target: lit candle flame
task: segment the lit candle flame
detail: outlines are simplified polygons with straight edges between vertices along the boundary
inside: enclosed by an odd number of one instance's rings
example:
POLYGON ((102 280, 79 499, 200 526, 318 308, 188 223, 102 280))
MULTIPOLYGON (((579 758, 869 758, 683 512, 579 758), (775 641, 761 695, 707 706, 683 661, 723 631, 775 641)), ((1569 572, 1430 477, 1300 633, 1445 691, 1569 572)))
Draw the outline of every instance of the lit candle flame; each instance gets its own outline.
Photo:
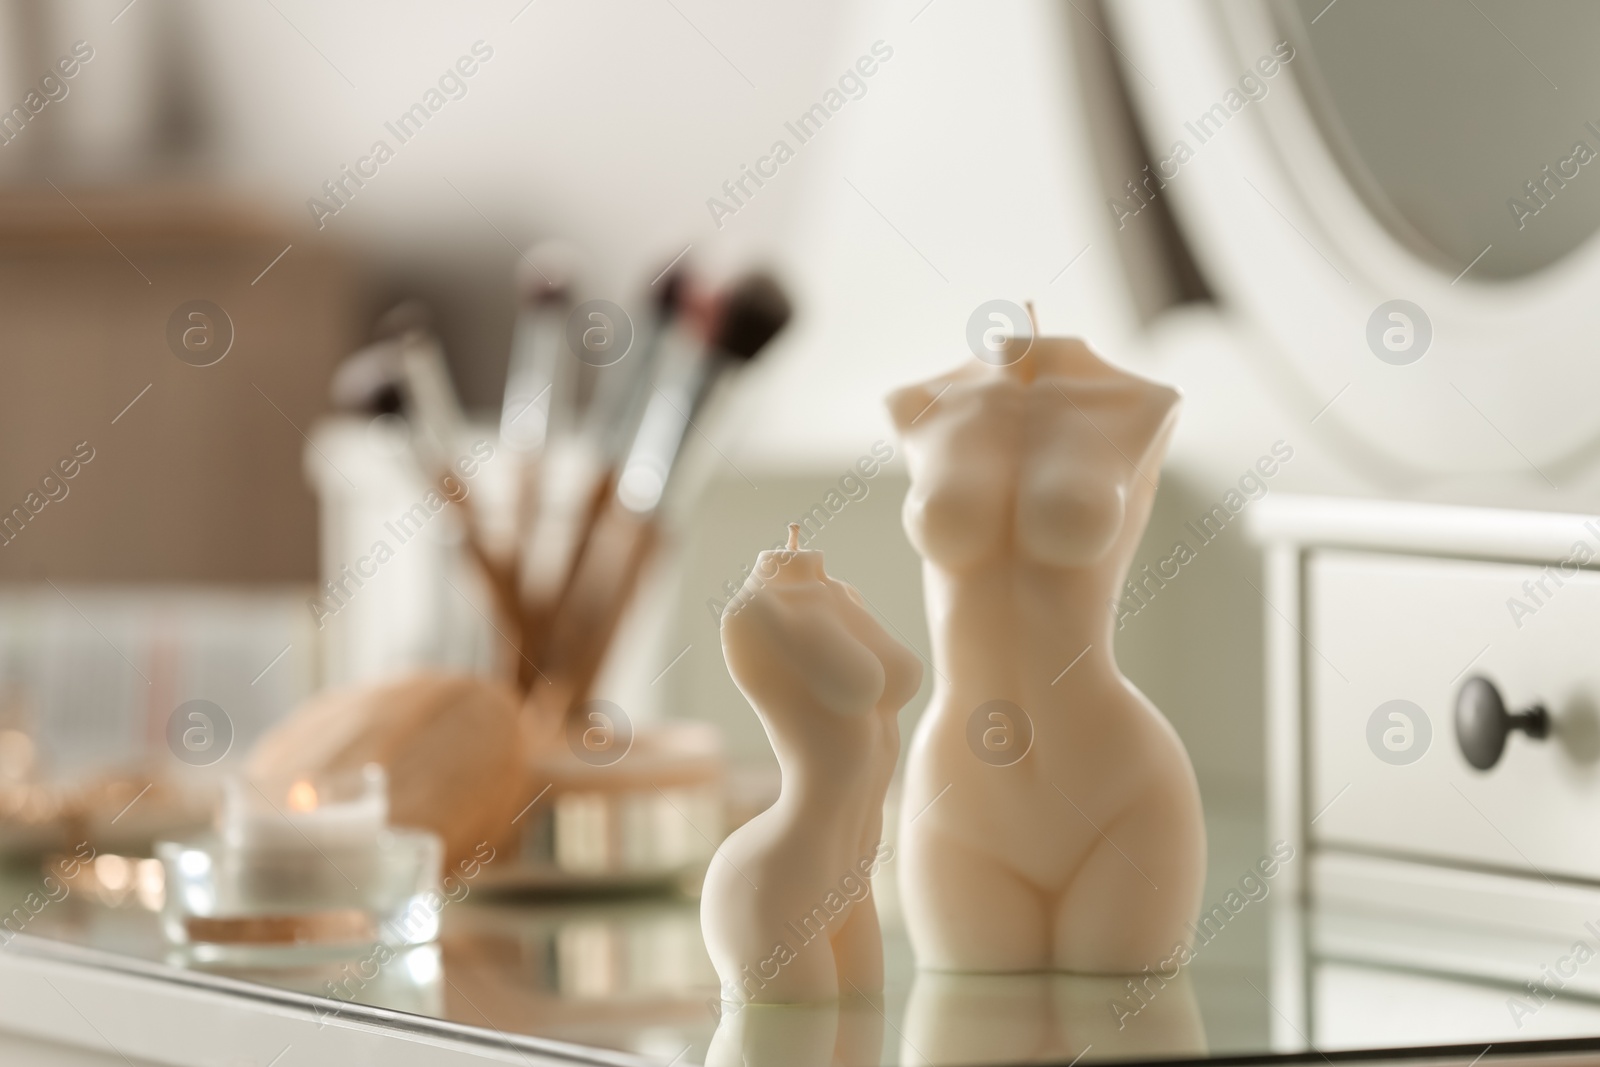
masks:
POLYGON ((287 797, 287 805, 293 812, 303 813, 315 810, 318 805, 318 797, 316 789, 309 781, 301 780, 293 784, 289 790, 287 797))

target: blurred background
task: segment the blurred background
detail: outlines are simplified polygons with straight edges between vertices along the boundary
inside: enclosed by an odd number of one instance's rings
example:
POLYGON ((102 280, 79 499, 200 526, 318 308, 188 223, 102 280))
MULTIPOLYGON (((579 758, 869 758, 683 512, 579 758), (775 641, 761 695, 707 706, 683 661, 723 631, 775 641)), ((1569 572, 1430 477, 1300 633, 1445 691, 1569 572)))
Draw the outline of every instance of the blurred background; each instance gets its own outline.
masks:
MULTIPOLYGON (((8 333, 0 398, 0 486, 9 509, 85 440, 95 458, 0 554, 5 583, 0 715, 36 722, 62 770, 155 742, 171 706, 198 695, 224 706, 247 738, 319 683, 486 655, 478 615, 436 580, 416 587, 411 613, 354 652, 353 615, 317 631, 305 603, 336 538, 369 539, 336 521, 362 497, 383 510, 383 457, 318 453, 334 369, 399 299, 427 301, 462 405, 491 424, 501 408, 523 250, 554 237, 572 243, 583 294, 647 311, 649 283, 674 259, 717 281, 754 262, 772 266, 792 293, 796 318, 695 437, 699 481, 598 691, 639 717, 685 715, 717 721, 740 760, 767 759, 761 731, 726 677, 708 601, 890 431, 881 396, 966 359, 965 323, 985 299, 1034 300, 1044 332, 1083 335, 1115 362, 1182 387, 1187 402, 1146 544, 1154 561, 1280 439, 1295 451, 1269 489, 1583 507, 1594 477, 1586 308, 1564 298, 1592 260, 1600 181, 1568 180, 1536 218, 1507 208, 1585 138, 1584 5, 1519 10, 1520 44, 1500 33, 1514 9, 1500 4, 1287 4, 1201 20, 1181 42, 1143 4, 876 4, 765 11, 729 4, 202 4, 171 0, 14 0, 4 6, 3 100, 21 107, 0 150, 0 300, 8 333), (1371 358, 1364 331, 1373 308, 1403 296, 1431 316, 1431 357, 1406 372, 1371 358), (232 349, 206 368, 174 359, 165 330, 177 307, 211 300, 231 319, 232 349), (890 57, 805 144, 786 129, 877 44, 890 57), (389 129, 477 44, 487 59, 404 144, 389 129), (783 139, 796 151, 736 209, 723 186, 783 139), (395 150, 360 187, 341 177, 382 139, 395 150), (1194 126, 1243 77, 1244 108, 1194 126), (1294 57, 1266 77, 1255 66, 1282 40, 1294 57), (39 83, 78 52, 76 76, 39 83)), ((1210 795, 1260 790, 1260 607, 1247 540, 1232 530, 1118 632, 1119 659, 1183 733, 1210 795)), ((897 456, 814 542, 925 653, 917 562, 897 527, 906 474, 897 456)), ((375 581, 398 587, 424 565, 418 553, 375 581)))
MULTIPOLYGON (((334 402, 334 373, 400 301, 423 303, 473 439, 494 444, 474 493, 504 502, 515 475, 498 430, 531 251, 562 241, 576 299, 614 301, 645 335, 658 284, 671 267, 712 293, 754 266, 771 270, 793 303, 793 321, 697 418, 662 539, 591 691, 641 723, 687 718, 716 724, 735 792, 755 805, 774 780, 768 742, 723 665, 715 615, 750 563, 886 442, 893 456, 807 536, 898 635, 927 655, 919 563, 899 527, 907 473, 881 398, 968 360, 967 324, 986 300, 1033 301, 1042 333, 1081 335, 1114 363, 1181 388, 1185 406, 1137 567, 1159 560, 1265 456, 1292 454, 1251 498, 1289 492, 1592 512, 1600 437, 1592 414, 1600 181, 1588 164, 1600 147, 1592 51, 1600 10, 1576 3, 1337 0, 1206 6, 1135 0, 973 4, 936 0, 765 6, 710 0, 316 4, 306 0, 3 0, 0 20, 0 510, 13 514, 0 558, 0 775, 84 782, 132 765, 169 763, 168 718, 185 700, 211 700, 231 721, 232 749, 212 770, 236 769, 250 742, 321 686, 388 679, 422 666, 494 670, 493 594, 465 554, 458 521, 434 521, 330 618, 311 604, 427 488, 391 412, 334 402), (218 339, 199 359, 172 327, 199 300, 218 339), (1415 337, 1399 349, 1379 342, 1398 300, 1415 337)), ((1183 735, 1210 807, 1259 812, 1264 787, 1262 562, 1238 521, 1118 625, 1118 662, 1183 735)), ((928 695, 904 710, 906 737, 928 695)))

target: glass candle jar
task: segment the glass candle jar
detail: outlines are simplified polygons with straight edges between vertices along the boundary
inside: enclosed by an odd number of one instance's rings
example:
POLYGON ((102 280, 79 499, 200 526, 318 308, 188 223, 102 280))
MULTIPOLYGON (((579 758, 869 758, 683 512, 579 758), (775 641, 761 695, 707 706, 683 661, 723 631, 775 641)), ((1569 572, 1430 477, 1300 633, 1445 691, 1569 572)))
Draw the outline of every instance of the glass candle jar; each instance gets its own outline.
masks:
POLYGON ((387 783, 380 767, 370 765, 354 773, 279 783, 230 780, 215 831, 188 840, 159 842, 156 850, 165 870, 164 934, 170 942, 212 959, 358 952, 379 943, 394 946, 425 944, 437 938, 442 845, 436 834, 387 826, 387 783))

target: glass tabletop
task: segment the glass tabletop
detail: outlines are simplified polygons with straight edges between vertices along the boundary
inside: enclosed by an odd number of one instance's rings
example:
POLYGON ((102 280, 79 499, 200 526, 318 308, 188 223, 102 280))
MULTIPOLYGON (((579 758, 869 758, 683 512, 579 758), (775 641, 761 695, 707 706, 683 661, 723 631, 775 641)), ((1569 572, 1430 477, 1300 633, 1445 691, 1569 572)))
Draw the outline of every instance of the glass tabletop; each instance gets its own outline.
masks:
MULTIPOLYGON (((880 997, 851 996, 835 1006, 724 1008, 700 932, 697 900, 670 894, 551 899, 470 890, 442 908, 438 943, 294 966, 248 967, 202 963, 165 944, 150 901, 131 890, 117 896, 76 892, 38 912, 27 933, 145 961, 323 997, 320 1010, 334 1014, 362 1004, 460 1024, 498 1035, 528 1035, 676 1064, 812 1063, 895 1064, 1061 1063, 1332 1054, 1359 1049, 1465 1046, 1600 1035, 1600 999, 1567 990, 1518 1010, 1517 964, 1503 976, 1452 974, 1422 950, 1411 967, 1404 952, 1359 948, 1419 943, 1416 924, 1394 931, 1382 915, 1300 906, 1266 880, 1244 878, 1267 848, 1256 822, 1211 815, 1212 853, 1206 900, 1212 919, 1198 930, 1191 956, 1156 974, 1110 977, 1057 974, 979 975, 917 972, 895 904, 894 863, 886 864, 875 888, 885 932, 886 987, 880 997)), ((37 874, 13 869, 0 885, 1 899, 21 899, 38 881, 37 874)), ((1441 929, 1436 936, 1462 953, 1459 933, 1441 929)), ((1537 959, 1546 948, 1529 944, 1524 958, 1537 959)))

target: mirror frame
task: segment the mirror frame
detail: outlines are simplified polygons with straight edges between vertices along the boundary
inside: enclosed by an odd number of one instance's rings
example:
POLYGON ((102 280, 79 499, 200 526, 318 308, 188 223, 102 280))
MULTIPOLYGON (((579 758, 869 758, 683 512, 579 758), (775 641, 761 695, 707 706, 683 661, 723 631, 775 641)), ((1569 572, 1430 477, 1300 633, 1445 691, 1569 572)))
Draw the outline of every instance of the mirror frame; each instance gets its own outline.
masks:
MULTIPOLYGON (((1376 484, 1400 493, 1451 477, 1487 475, 1536 489, 1561 491, 1600 459, 1600 423, 1591 417, 1589 397, 1600 391, 1600 361, 1581 358, 1600 331, 1600 236, 1594 236, 1553 265, 1517 279, 1488 281, 1438 262, 1380 220, 1338 158, 1291 62, 1269 85, 1268 97, 1247 107, 1201 147, 1162 190, 1218 298, 1262 344, 1250 345, 1252 364, 1289 413, 1317 419, 1311 429, 1376 484), (1367 322, 1380 304, 1399 297, 1421 305, 1433 325, 1431 349, 1413 365, 1398 367, 1376 359, 1365 343, 1367 322)), ((1280 40, 1295 42, 1269 0, 1216 4, 1195 0, 1108 0, 1106 11, 1126 64, 1125 79, 1153 154, 1164 159, 1188 119, 1220 95, 1280 40)))

